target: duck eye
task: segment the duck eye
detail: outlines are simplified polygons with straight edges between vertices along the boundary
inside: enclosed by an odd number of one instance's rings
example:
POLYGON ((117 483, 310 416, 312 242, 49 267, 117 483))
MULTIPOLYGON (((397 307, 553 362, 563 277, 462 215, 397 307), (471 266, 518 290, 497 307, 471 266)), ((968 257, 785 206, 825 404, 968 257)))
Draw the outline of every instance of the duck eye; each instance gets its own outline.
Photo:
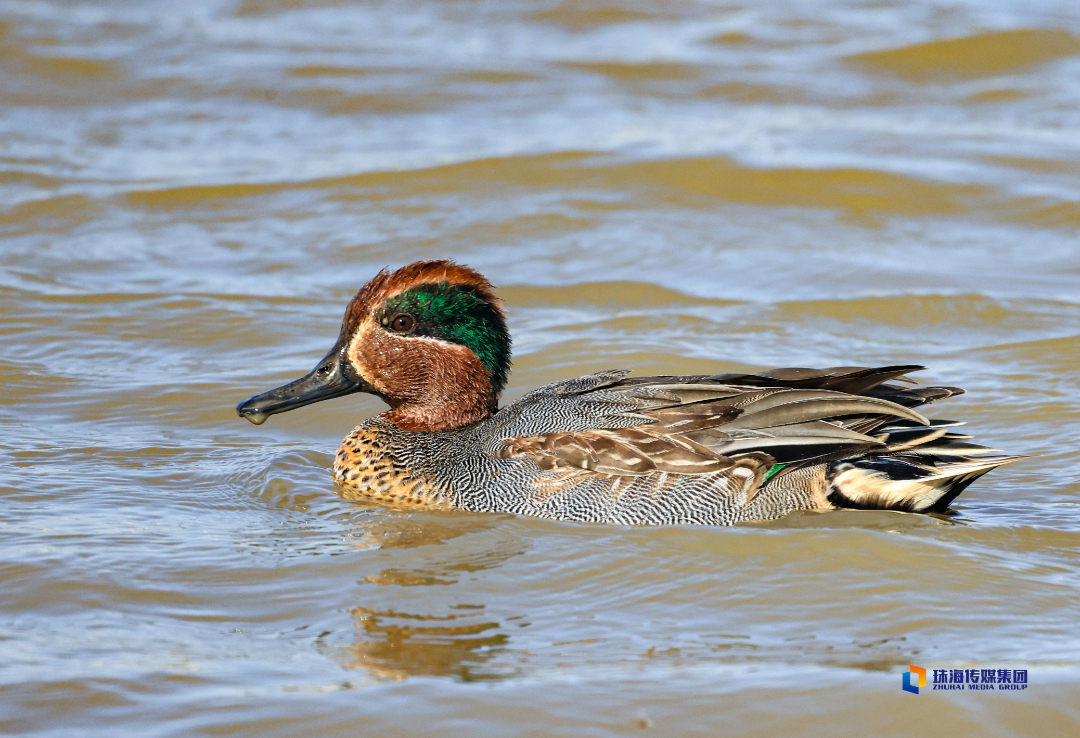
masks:
POLYGON ((411 330, 414 326, 415 322, 413 316, 406 314, 400 314, 394 318, 390 323, 390 329, 396 332, 405 333, 411 330))

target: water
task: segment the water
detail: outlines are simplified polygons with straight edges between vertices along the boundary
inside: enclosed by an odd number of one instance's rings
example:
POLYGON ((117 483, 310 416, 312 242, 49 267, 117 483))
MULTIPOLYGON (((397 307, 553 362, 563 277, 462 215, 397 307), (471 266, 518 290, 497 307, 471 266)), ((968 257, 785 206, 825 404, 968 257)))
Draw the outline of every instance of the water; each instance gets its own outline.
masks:
POLYGON ((1077 357, 1080 353, 1080 15, 1074 2, 523 2, 42 2, 0 2, 0 316, 0 425, 0 731, 36 736, 349 735, 1075 735, 1080 733, 1080 507, 1077 357), (327 473, 337 441, 381 405, 356 396, 281 415, 256 429, 233 414, 236 401, 306 373, 333 342, 346 301, 380 267, 448 256, 487 273, 505 298, 517 350, 508 400, 549 381, 613 367, 648 373, 700 373, 804 365, 927 363, 922 379, 967 387, 938 414, 966 420, 979 441, 1037 458, 994 471, 962 495, 952 520, 890 513, 808 513, 740 528, 622 529, 492 515, 399 513, 339 499, 327 473), (900 674, 909 667, 1028 669, 1025 691, 904 694, 900 674))

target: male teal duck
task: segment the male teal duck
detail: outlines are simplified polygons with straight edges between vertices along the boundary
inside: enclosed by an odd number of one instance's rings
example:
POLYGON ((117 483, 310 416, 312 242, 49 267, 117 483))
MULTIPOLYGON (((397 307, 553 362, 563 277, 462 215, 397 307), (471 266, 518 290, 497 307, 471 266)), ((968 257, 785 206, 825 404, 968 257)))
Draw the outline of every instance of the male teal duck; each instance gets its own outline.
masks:
POLYGON ((796 510, 849 508, 941 513, 974 480, 996 466, 1023 458, 967 442, 952 420, 928 419, 912 408, 964 392, 954 387, 913 387, 905 376, 921 366, 787 368, 753 374, 629 377, 627 371, 606 371, 541 387, 500 410, 497 405, 511 366, 511 341, 502 310, 489 281, 472 269, 447 261, 422 261, 376 275, 349 303, 336 344, 312 372, 293 382, 239 403, 238 414, 259 425, 270 415, 355 392, 373 393, 391 408, 356 427, 338 448, 332 474, 345 495, 389 504, 512 513, 562 520, 638 525, 699 524, 719 525, 778 518, 796 510))

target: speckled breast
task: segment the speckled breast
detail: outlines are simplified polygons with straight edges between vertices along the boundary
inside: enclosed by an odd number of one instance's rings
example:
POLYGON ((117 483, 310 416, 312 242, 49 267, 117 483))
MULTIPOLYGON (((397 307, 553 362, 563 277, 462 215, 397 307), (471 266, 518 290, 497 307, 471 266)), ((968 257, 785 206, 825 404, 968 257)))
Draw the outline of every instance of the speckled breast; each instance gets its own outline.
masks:
POLYGON ((338 449, 333 467, 333 475, 342 495, 348 499, 366 499, 395 506, 434 508, 448 508, 452 506, 431 480, 404 467, 395 457, 379 430, 368 426, 359 426, 343 440, 338 449))

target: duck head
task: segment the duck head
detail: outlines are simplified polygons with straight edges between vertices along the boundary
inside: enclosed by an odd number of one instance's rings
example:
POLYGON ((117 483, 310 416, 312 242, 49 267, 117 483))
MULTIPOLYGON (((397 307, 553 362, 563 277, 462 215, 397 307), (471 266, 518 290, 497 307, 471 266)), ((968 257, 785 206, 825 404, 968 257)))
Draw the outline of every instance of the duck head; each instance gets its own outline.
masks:
POLYGON ((336 344, 309 374, 289 384, 245 400, 236 407, 239 415, 259 425, 270 415, 359 391, 377 395, 391 406, 380 417, 407 431, 437 431, 454 429, 484 420, 495 412, 510 369, 511 342, 502 310, 488 280, 472 269, 444 260, 415 262, 392 272, 383 270, 357 293, 347 308, 336 344))

